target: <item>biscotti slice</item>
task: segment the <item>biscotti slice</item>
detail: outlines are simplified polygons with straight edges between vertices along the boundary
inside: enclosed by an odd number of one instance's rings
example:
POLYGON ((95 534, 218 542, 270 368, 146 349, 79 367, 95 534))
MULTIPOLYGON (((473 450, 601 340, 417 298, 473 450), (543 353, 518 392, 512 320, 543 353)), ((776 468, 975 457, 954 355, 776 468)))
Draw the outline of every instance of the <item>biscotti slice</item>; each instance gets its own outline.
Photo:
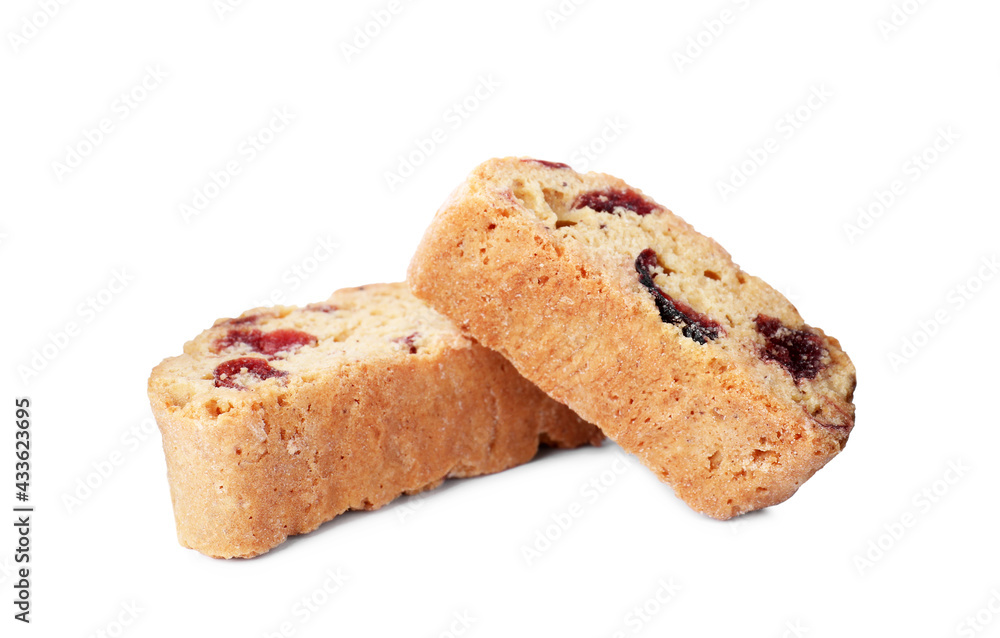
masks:
POLYGON ((443 206, 428 229, 410 266, 409 281, 415 294, 455 321, 463 331, 507 357, 519 372, 633 453, 693 508, 720 520, 782 502, 844 447, 854 422, 855 368, 836 340, 805 324, 793 305, 765 282, 742 271, 721 246, 627 183, 605 174, 579 174, 566 165, 525 159, 490 160, 477 168, 443 206))
POLYGON ((148 395, 162 434, 179 542, 212 557, 251 557, 272 549, 291 535, 309 532, 344 511, 379 508, 403 493, 413 494, 439 485, 445 478, 473 476, 501 471, 532 459, 541 443, 565 448, 600 442, 601 433, 521 377, 504 358, 461 335, 448 320, 412 296, 404 283, 339 290, 327 302, 298 309, 285 307, 252 310, 235 319, 222 320, 185 345, 183 355, 165 360, 151 372, 148 395))

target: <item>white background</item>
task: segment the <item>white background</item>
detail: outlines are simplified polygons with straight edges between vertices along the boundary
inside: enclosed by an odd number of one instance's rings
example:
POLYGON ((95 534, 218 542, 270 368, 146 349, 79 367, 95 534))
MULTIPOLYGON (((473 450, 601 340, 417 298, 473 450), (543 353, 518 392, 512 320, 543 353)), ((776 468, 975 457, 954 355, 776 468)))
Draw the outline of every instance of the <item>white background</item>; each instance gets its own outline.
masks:
MULTIPOLYGON (((558 3, 409 1, 367 45, 348 57, 343 48, 387 3, 247 2, 221 15, 212 0, 160 3, 115 1, 69 2, 48 19, 34 0, 7 0, 0 18, 0 269, 3 273, 4 438, 0 506, 13 508, 13 397, 33 399, 32 625, 13 622, 13 605, 3 602, 3 635, 274 636, 287 621, 295 636, 439 636, 460 628, 468 636, 655 636, 1000 636, 998 517, 997 316, 1000 282, 983 263, 999 254, 996 194, 1000 56, 996 2, 900 2, 894 31, 891 0, 812 3, 783 0, 690 3, 590 0, 553 22, 558 3), (403 279, 409 256, 438 205, 478 162, 504 154, 533 156, 620 175, 721 242, 744 268, 786 292, 809 322, 838 337, 858 367, 857 426, 845 451, 783 505, 724 524, 695 514, 640 465, 615 474, 618 447, 552 453, 501 475, 461 481, 373 512, 348 514, 255 560, 215 561, 176 544, 159 434, 144 434, 150 415, 145 393, 149 369, 219 317, 232 316, 275 294, 287 303, 317 302, 339 287, 403 279), (294 119, 251 159, 240 147, 269 123, 276 108, 294 119), (420 164, 391 190, 385 176, 412 153, 420 164), (231 159, 241 172, 222 190, 209 185, 231 159), (212 200, 187 220, 181 209, 207 188, 212 200), (551 526, 576 501, 584 512, 563 531, 551 526), (349 578, 335 594, 321 592, 329 569, 349 578), (554 538, 535 561, 524 557, 542 533, 554 538), (423 158, 418 147, 437 127, 444 138, 423 158), (719 192, 736 170, 752 174, 731 193, 719 192), (580 488, 602 478, 607 486, 596 500, 580 488), (111 128, 89 149, 87 139, 106 117, 111 128), (743 163, 767 143, 764 166, 743 163), (332 256, 313 252, 326 240, 339 245, 332 256), (324 601, 305 618, 302 597, 324 601), (102 293, 117 271, 129 282, 102 293), (464 119, 452 106, 469 99, 464 119)), ((0 519, 0 600, 12 601, 14 528, 0 519)))

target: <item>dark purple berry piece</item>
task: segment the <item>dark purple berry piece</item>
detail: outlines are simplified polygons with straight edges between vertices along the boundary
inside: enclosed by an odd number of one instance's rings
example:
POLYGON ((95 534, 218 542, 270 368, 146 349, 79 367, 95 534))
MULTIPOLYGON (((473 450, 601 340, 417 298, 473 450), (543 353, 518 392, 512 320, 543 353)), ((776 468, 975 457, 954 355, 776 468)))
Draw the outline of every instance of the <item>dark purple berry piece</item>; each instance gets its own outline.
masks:
POLYGON ((246 373, 256 376, 261 380, 277 377, 285 377, 287 373, 273 368, 263 359, 251 357, 245 357, 224 362, 216 367, 214 373, 214 386, 243 390, 247 389, 233 380, 246 369, 246 373))
POLYGON ((616 212, 616 209, 625 209, 636 213, 642 217, 660 209, 660 207, 633 190, 627 189, 609 189, 584 193, 578 197, 573 207, 577 209, 588 207, 598 212, 611 214, 616 212))
POLYGON ((792 375, 796 382, 805 379, 813 379, 823 367, 822 360, 824 350, 821 338, 810 331, 787 328, 779 319, 760 314, 755 319, 756 329, 767 341, 760 353, 762 360, 776 362, 792 375))
POLYGON ((648 290, 653 298, 663 322, 681 326, 683 335, 700 344, 704 344, 709 340, 714 340, 725 334, 721 325, 703 314, 698 312, 686 304, 674 299, 665 293, 654 283, 653 269, 657 264, 657 253, 651 249, 646 249, 636 258, 635 267, 639 275, 640 284, 648 290))

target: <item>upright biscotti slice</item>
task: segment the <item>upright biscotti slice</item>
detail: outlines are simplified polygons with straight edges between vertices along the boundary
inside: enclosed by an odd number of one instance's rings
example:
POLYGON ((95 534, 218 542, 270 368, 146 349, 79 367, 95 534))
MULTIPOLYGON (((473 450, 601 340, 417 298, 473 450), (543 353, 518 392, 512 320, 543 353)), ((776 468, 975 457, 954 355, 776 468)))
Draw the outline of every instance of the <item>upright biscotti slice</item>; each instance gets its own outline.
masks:
POLYGON ((854 422, 855 369, 837 341, 805 323, 791 303, 766 283, 741 271, 722 247, 636 189, 609 175, 576 173, 566 165, 510 158, 489 161, 477 168, 439 211, 410 265, 409 280, 415 294, 455 321, 465 332, 508 358, 519 372, 635 454, 694 509, 720 519, 781 502, 843 448, 854 422))
POLYGON ((522 378, 504 358, 461 335, 449 321, 412 296, 404 283, 340 290, 325 303, 300 308, 255 309, 235 319, 221 320, 185 346, 183 355, 165 360, 152 371, 148 394, 162 434, 178 535, 181 544, 213 557, 249 557, 269 551, 291 535, 308 532, 348 509, 377 509, 399 496, 433 488, 449 477, 465 477, 495 472, 529 461, 542 443, 566 448, 601 441, 601 433, 522 378))

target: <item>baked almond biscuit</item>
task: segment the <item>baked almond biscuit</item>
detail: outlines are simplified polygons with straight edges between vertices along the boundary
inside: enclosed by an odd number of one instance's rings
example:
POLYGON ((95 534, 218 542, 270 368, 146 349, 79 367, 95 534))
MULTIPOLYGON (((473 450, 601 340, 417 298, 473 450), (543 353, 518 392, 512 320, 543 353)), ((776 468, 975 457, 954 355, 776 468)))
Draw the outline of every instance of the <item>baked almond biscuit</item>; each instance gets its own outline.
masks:
POLYGON ((222 320, 185 345, 184 354, 165 360, 151 372, 148 395, 162 434, 179 542, 212 557, 252 557, 274 548, 291 535, 306 533, 345 511, 378 509, 398 496, 433 488, 449 477, 465 477, 497 472, 532 459, 540 443, 568 448, 601 441, 601 433, 521 377, 504 358, 461 335, 449 321, 411 295, 404 283, 340 290, 325 303, 298 308, 254 309, 235 319, 222 320))
POLYGON ((601 173, 578 174, 566 165, 509 157, 480 165, 439 210, 411 263, 408 282, 416 295, 453 320, 464 332, 510 359, 519 372, 634 454, 695 510, 722 519, 782 502, 844 447, 854 423, 855 368, 836 340, 806 324, 790 302, 765 282, 742 271, 718 243, 696 232, 688 223, 623 181, 601 173))

